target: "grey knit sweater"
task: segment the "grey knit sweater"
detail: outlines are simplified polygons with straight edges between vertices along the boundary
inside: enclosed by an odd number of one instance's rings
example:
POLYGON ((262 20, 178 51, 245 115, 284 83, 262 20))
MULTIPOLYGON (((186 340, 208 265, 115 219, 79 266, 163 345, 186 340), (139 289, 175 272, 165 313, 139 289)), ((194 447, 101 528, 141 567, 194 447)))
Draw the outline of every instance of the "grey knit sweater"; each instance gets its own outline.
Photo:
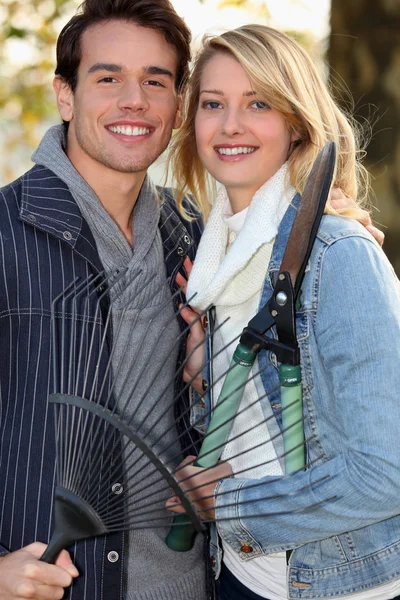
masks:
MULTIPOLYGON (((158 229, 159 205, 156 189, 147 175, 134 208, 133 221, 133 249, 116 224, 105 210, 94 192, 69 161, 63 149, 65 142, 62 126, 55 126, 48 131, 32 158, 37 163, 50 169, 67 184, 93 234, 101 261, 107 274, 128 269, 121 281, 110 293, 119 295, 112 303, 114 331, 120 331, 114 341, 112 364, 115 377, 115 394, 121 407, 127 402, 129 412, 133 412, 149 387, 150 391, 135 418, 139 419, 164 390, 165 382, 172 379, 176 366, 177 346, 174 342, 179 334, 168 287, 161 285, 167 281, 161 237, 158 229), (157 339, 157 332, 163 331, 161 339, 157 339), (122 307, 127 305, 128 309, 122 312, 122 307)), ((202 558, 202 536, 198 536, 194 549, 186 553, 177 553, 168 549, 164 542, 168 528, 144 528, 125 534, 129 541, 125 546, 125 599, 130 600, 201 600, 205 599, 204 566, 202 558)), ((153 428, 152 435, 158 436, 164 432, 163 445, 170 446, 173 453, 178 451, 173 425, 172 387, 163 396, 163 401, 155 404, 146 420, 146 427, 153 428)), ((152 514, 152 519, 165 516, 164 502, 168 493, 159 489, 166 486, 162 484, 152 488, 152 502, 158 510, 152 514)))

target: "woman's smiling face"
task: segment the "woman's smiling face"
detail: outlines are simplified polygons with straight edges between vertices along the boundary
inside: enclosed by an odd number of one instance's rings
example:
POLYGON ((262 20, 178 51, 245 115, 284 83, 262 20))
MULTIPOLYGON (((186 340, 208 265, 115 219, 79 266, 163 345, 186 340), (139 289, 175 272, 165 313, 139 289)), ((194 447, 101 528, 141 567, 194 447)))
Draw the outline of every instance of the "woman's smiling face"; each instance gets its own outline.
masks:
POLYGON ((201 77, 199 101, 195 123, 197 149, 201 161, 212 176, 226 187, 233 211, 237 212, 248 206, 254 194, 287 160, 292 139, 287 123, 280 112, 268 106, 268 99, 259 96, 255 91, 244 69, 232 55, 220 52, 213 56, 205 66, 201 77))

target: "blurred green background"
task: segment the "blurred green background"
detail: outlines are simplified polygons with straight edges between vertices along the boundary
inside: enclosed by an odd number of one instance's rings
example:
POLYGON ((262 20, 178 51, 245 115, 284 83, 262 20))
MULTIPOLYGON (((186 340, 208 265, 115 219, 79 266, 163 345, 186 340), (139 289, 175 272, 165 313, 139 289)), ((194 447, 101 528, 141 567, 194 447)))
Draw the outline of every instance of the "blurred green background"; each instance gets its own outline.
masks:
MULTIPOLYGON (((400 272, 400 0, 172 0, 177 12, 184 17, 194 34, 194 46, 199 44, 202 33, 220 27, 234 27, 246 22, 263 22, 294 34, 309 50, 332 85, 333 90, 340 103, 348 110, 352 110, 358 122, 371 124, 371 137, 364 162, 372 175, 374 195, 371 199, 374 221, 386 234, 384 249, 399 275, 400 272)), ((0 184, 4 185, 31 167, 30 156, 47 127, 59 122, 51 84, 55 61, 55 43, 58 33, 79 5, 78 0, 0 0, 0 142, 2 150, 0 164, 0 184)), ((161 159, 153 170, 153 177, 161 179, 163 163, 161 159)))

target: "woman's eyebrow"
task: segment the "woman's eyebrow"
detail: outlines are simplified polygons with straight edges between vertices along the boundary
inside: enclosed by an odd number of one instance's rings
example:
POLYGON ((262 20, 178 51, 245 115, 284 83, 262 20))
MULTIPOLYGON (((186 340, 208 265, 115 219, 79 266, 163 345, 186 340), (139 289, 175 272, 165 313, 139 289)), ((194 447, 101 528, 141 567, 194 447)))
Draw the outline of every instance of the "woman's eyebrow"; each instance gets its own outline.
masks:
POLYGON ((200 91, 200 96, 203 93, 207 93, 212 94, 219 95, 223 96, 224 95, 223 91, 215 89, 208 90, 206 89, 200 91))
MULTIPOLYGON (((206 93, 224 96, 224 92, 220 90, 214 89, 211 90, 201 90, 200 92, 200 96, 202 93, 206 93)), ((243 94, 244 97, 253 96, 257 95, 257 92, 253 91, 247 91, 243 92, 243 94)))

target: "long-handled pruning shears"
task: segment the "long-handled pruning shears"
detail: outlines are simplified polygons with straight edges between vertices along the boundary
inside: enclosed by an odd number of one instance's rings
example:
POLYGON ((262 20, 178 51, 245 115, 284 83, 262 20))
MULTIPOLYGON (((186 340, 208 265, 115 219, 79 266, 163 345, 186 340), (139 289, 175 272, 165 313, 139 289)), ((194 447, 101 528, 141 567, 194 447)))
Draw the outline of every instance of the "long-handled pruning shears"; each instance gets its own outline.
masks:
MULTIPOLYGON (((238 410, 249 375, 259 351, 263 349, 273 352, 280 364, 279 375, 281 386, 282 424, 286 474, 305 467, 300 355, 296 334, 296 302, 330 189, 335 166, 335 146, 333 142, 327 142, 315 161, 302 196, 287 244, 276 283, 271 298, 244 329, 235 352, 198 457, 194 465, 209 469, 216 465, 228 439, 234 417, 238 410), (275 325, 278 339, 265 335, 275 325)), ((185 514, 174 518, 174 525, 183 524, 171 528, 166 541, 169 547, 177 551, 187 551, 193 546, 195 531, 185 514)))

